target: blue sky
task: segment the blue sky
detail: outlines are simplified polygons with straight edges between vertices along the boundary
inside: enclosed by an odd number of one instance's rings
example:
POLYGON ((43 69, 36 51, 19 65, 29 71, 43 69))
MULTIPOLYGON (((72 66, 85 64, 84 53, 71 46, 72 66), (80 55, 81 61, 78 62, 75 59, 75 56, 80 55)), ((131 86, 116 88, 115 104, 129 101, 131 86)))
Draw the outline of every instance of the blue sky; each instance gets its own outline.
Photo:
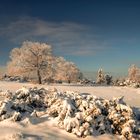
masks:
POLYGON ((127 70, 130 65, 133 64, 140 66, 140 1, 138 0, 79 0, 12 0, 1 0, 0 3, 0 65, 6 65, 8 58, 10 50, 15 47, 20 47, 22 42, 26 40, 46 42, 52 45, 55 55, 59 55, 63 56, 68 60, 75 62, 78 66, 78 67, 84 71, 95 71, 101 67, 106 71, 118 74, 127 74, 127 70))

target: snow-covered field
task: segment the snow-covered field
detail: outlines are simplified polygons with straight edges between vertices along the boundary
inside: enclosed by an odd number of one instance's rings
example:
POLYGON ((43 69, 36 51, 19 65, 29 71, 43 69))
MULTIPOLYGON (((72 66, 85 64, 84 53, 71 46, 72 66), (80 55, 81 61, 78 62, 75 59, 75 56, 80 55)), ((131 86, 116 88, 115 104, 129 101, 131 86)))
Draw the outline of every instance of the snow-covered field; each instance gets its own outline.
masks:
POLYGON ((18 89, 23 87, 24 86, 29 87, 33 87, 35 86, 40 87, 44 87, 55 88, 61 91, 77 91, 81 93, 88 93, 98 96, 96 97, 101 97, 107 99, 112 99, 113 97, 117 97, 124 96, 124 99, 127 104, 131 106, 140 108, 140 88, 135 89, 137 88, 125 87, 121 87, 103 86, 83 86, 77 85, 79 86, 71 85, 62 85, 60 84, 56 85, 50 84, 52 85, 42 85, 26 83, 7 82, 6 82, 0 82, 0 90, 5 90, 16 91, 18 89))
MULTIPOLYGON (((92 140, 96 139, 101 140, 107 140, 118 139, 116 138, 118 137, 107 134, 98 136, 89 136, 85 138, 78 138, 74 135, 58 128, 54 127, 52 122, 48 121, 47 117, 42 117, 44 118, 35 121, 36 123, 31 123, 27 124, 10 122, 6 120, 1 122, 0 123, 0 140, 5 139, 10 140, 18 138, 20 134, 24 134, 25 138, 29 140, 53 140, 57 139, 64 140, 76 140, 80 139, 87 140, 92 140)), ((124 100, 129 106, 134 107, 137 112, 140 113, 140 89, 136 89, 127 87, 90 87, 86 86, 66 85, 41 85, 41 87, 54 88, 58 89, 60 91, 77 91, 82 94, 90 94, 98 96, 96 97, 101 97, 107 99, 112 99, 113 97, 117 97, 124 96, 124 100)), ((33 87, 35 86, 40 87, 40 85, 35 85, 27 83, 6 82, 0 82, 0 90, 6 90, 15 91, 20 88, 24 86, 29 87, 33 87)), ((3 100, 3 97, 1 97, 0 100, 3 100)))

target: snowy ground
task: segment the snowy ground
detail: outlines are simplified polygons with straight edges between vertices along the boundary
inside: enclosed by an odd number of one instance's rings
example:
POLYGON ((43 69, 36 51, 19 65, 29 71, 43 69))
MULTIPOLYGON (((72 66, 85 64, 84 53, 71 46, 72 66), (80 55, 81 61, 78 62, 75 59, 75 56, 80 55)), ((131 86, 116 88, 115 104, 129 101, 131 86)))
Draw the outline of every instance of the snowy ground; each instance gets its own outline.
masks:
MULTIPOLYGON (((44 117, 35 124, 31 124, 25 125, 17 123, 7 122, 7 121, 0 122, 0 140, 5 139, 9 140, 10 139, 15 139, 12 137, 16 137, 12 134, 20 133, 24 134, 25 138, 29 140, 47 140, 45 139, 52 140, 58 139, 63 140, 77 140, 82 138, 80 138, 78 138, 72 134, 68 133, 53 126, 52 127, 52 123, 47 120, 47 117, 44 117)), ((71 86, 65 85, 41 85, 42 88, 43 87, 55 88, 62 91, 68 90, 73 91, 77 91, 83 94, 92 94, 103 98, 110 99, 114 97, 124 96, 124 99, 127 104, 133 107, 135 107, 138 112, 140 112, 140 89, 137 89, 125 87, 89 87, 79 86, 69 85, 71 86)), ((5 82, 0 82, 0 90, 9 90, 14 91, 22 87, 23 86, 29 87, 40 86, 40 85, 35 85, 27 83, 23 83, 5 82)), ((106 133, 106 135, 90 137, 83 138, 81 139, 86 140, 92 140, 96 139, 101 140, 107 140, 118 139, 114 136, 108 135, 106 133)))

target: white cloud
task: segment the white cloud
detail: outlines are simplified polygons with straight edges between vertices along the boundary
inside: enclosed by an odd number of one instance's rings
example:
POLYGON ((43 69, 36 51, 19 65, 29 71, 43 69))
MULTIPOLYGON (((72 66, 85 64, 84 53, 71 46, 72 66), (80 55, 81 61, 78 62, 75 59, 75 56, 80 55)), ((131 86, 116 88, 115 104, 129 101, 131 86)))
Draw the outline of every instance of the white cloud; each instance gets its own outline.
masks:
POLYGON ((68 55, 83 55, 81 56, 87 55, 91 55, 100 51, 104 50, 108 48, 107 46, 100 38, 95 32, 91 31, 90 32, 91 28, 81 24, 66 22, 57 23, 53 22, 49 22, 35 18, 28 17, 24 17, 19 19, 4 26, 0 26, 0 37, 4 37, 17 44, 18 44, 25 40, 38 40, 38 41, 42 40, 42 41, 50 43, 55 48, 56 52, 64 53, 68 55))

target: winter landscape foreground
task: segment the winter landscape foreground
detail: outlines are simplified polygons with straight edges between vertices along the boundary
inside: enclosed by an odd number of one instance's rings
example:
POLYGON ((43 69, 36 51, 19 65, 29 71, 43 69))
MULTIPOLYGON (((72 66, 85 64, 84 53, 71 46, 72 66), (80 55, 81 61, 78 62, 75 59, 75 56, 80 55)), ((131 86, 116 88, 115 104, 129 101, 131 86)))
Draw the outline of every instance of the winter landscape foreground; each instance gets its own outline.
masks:
MULTIPOLYGON (((11 121, 13 120, 5 119, 6 120, 0 122, 0 139, 3 140, 16 140, 20 139, 35 140, 53 140, 57 139, 64 140, 76 140, 80 139, 87 140, 95 139, 104 140, 119 139, 119 137, 115 135, 107 134, 100 135, 98 134, 94 134, 94 136, 88 136, 84 138, 79 138, 73 134, 69 133, 64 130, 57 127, 53 121, 52 119, 51 122, 49 117, 47 116, 43 114, 43 116, 41 113, 40 117, 34 117, 30 120, 26 119, 20 122, 16 121, 17 122, 11 121)), ((4 91, 9 90, 13 92, 14 92, 19 89, 20 89, 24 86, 28 87, 27 88, 31 87, 46 88, 53 91, 57 90, 59 92, 67 91, 68 94, 71 91, 77 92, 81 94, 82 95, 94 95, 101 98, 111 100, 109 99, 113 99, 113 97, 117 97, 124 96, 124 100, 126 104, 131 106, 134 110, 138 119, 140 119, 140 88, 134 89, 136 88, 124 87, 103 86, 95 86, 89 87, 91 86, 70 85, 61 85, 57 84, 53 85, 43 85, 24 83, 10 82, 6 82, 2 81, 4 82, 0 82, 0 90, 4 91)), ((1 94, 0 99, 3 102, 4 98, 1 94)))

